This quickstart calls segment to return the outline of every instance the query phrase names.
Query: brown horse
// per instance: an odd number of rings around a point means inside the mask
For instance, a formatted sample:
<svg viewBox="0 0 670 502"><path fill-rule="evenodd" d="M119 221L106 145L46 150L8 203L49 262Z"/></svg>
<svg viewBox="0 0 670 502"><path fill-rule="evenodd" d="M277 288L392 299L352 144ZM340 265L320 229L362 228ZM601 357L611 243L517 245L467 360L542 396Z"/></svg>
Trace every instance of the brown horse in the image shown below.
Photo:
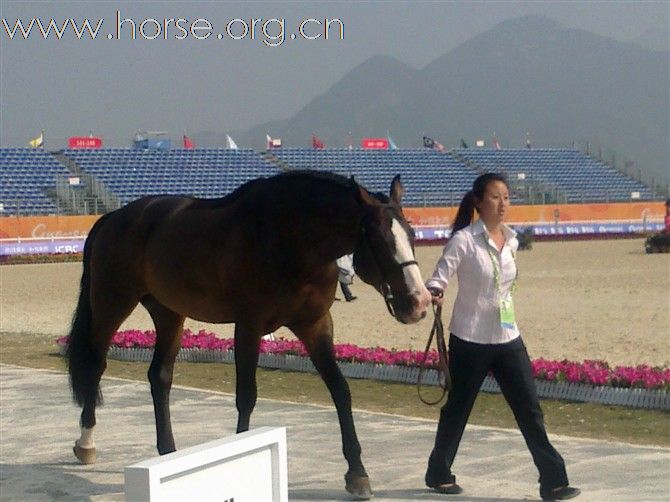
<svg viewBox="0 0 670 502"><path fill-rule="evenodd" d="M391 183L390 197L370 193L353 180L328 173L297 171L249 182L224 198L208 200L173 196L147 196L100 218L91 231L85 244L80 296L72 325L67 353L71 387L75 401L81 406L81 438L75 442L75 454L82 463L95 462L94 430L96 405L101 401L99 382L106 365L106 356L113 334L139 303L147 309L155 325L157 337L154 355L148 372L155 413L158 452L164 454L175 451L169 411L169 393L185 317L212 323L235 323L236 403L238 414L237 432L247 431L257 396L256 371L261 336L286 325L303 343L331 394L339 416L344 454L347 461L346 489L360 499L370 498L371 491L353 421L349 388L334 358L332 317L329 312L339 279L335 259L352 251L357 275L382 293L391 313L402 323L415 323L425 316L430 300L414 256L413 233L400 208L403 189L398 176Z"/></svg>

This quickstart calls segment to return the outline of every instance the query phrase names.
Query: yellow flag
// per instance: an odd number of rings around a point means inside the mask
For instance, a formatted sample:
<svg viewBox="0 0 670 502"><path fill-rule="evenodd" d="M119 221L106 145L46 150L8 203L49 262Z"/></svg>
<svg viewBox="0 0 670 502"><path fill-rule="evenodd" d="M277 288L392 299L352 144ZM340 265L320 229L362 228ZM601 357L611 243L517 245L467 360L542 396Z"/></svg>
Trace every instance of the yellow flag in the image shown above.
<svg viewBox="0 0 670 502"><path fill-rule="evenodd" d="M43 144L43 131L39 136L29 141L29 145L33 148L38 148L42 146Z"/></svg>

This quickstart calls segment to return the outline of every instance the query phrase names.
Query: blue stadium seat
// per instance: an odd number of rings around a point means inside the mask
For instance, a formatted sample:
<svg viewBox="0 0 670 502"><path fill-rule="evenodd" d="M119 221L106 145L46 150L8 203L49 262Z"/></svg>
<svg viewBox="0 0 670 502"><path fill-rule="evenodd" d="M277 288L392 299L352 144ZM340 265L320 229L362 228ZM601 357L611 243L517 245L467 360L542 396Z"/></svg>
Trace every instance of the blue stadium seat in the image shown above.
<svg viewBox="0 0 670 502"><path fill-rule="evenodd" d="M652 200L654 196L649 187L626 176L612 167L600 162L577 150L563 149L509 149L501 150L475 148L471 149L456 149L455 153L483 171L499 171L504 173L511 179L516 179L522 172L528 182L536 181L548 187L555 187L566 196L568 202L625 202L633 200ZM639 193L639 197L632 197Z"/></svg>
<svg viewBox="0 0 670 502"><path fill-rule="evenodd" d="M344 149L325 149L281 148L271 151L274 155L294 169L311 169L334 172L346 176L351 176L371 191L387 193L392 179L396 174L400 174L406 189L404 204L411 206L438 205L449 205L471 187L478 173L463 164L450 154L423 149L384 150Z"/></svg>
<svg viewBox="0 0 670 502"><path fill-rule="evenodd" d="M68 170L49 153L41 149L17 148L0 148L0 203L2 207L1 215L29 215L56 214L58 209L54 202L46 195L46 190L55 186L56 178L68 175Z"/></svg>
<svg viewBox="0 0 670 502"><path fill-rule="evenodd" d="M266 161L252 149L229 150L219 149L169 150L165 151L133 149L105 149L103 150L67 150L63 153L71 158L83 171L94 176L104 183L110 191L119 197L120 201L124 204L146 195L167 194L184 195L207 198L224 196L249 180L262 176L271 176L278 172L276 167Z"/></svg>
<svg viewBox="0 0 670 502"><path fill-rule="evenodd" d="M653 194L647 186L576 150L562 149L458 149L444 153L428 149L379 150L345 149L278 148L269 152L292 169L316 169L353 177L371 191L387 193L392 177L399 173L406 188L405 204L409 206L433 206L456 205L478 175L486 171L501 171L514 181L522 172L529 184L536 182L559 191L567 202L611 202L654 199ZM251 149L230 150L226 149L158 150L109 148L98 150L65 150L61 153L73 161L82 172L93 175L125 204L144 195L168 193L210 198L224 196L251 179L276 174L280 167ZM1 148L0 153L0 198L5 214L49 214L57 212L57 207L46 194L47 189L55 187L55 178L70 175L69 171L50 153L39 149ZM526 202L518 192L513 194L513 203Z"/></svg>

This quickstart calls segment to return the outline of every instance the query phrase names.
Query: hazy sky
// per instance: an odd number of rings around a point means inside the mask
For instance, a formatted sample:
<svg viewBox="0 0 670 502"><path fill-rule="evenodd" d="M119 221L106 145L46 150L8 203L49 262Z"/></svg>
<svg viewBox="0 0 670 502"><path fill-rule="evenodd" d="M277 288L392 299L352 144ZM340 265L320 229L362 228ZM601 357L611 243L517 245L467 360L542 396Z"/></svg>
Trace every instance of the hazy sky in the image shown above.
<svg viewBox="0 0 670 502"><path fill-rule="evenodd" d="M423 1L307 2L171 2L159 1L37 2L0 0L0 146L23 146L44 128L47 149L61 149L69 136L93 133L102 136L106 146L128 146L136 130L166 130L175 141L183 132L240 130L270 120L289 117L369 57L380 54L392 56L418 69L477 34L508 18L538 13L570 27L583 29L623 41L634 40L648 33L661 34L668 43L669 2L585 2ZM17 29L12 40L9 35L20 18L25 30L34 17L46 26L53 17L59 29L69 17L80 27L87 18L94 28L102 20L97 38L77 38L69 23L60 41L53 32L45 41L36 24L26 40ZM331 24L328 41L322 34L325 19L341 19L344 39L339 39L338 23ZM132 40L131 21L124 23L117 40L117 13L135 23L136 40ZM301 21L309 20L302 31L314 40L303 39L298 29ZM253 41L250 30L243 36L252 19L256 19ZM192 23L201 17L193 32L188 31ZM144 39L138 29L144 20ZM263 22L266 27L269 38L262 33ZM164 19L181 20L168 22L166 33Z"/></svg>

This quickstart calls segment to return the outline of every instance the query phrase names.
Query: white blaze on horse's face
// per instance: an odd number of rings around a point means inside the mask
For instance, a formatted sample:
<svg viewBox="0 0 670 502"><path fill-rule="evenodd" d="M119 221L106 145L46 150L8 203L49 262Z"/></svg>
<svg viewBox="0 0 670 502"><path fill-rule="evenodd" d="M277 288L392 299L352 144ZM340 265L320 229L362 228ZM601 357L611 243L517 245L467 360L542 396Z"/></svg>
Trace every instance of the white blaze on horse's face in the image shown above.
<svg viewBox="0 0 670 502"><path fill-rule="evenodd" d="M431 296L425 285L418 265L413 264L403 268L403 272L406 286L413 300L413 309L407 322L417 322L424 317L431 302ZM399 264L415 260L415 258L409 235L401 223L395 218L392 219L391 229L395 242L395 258Z"/></svg>

